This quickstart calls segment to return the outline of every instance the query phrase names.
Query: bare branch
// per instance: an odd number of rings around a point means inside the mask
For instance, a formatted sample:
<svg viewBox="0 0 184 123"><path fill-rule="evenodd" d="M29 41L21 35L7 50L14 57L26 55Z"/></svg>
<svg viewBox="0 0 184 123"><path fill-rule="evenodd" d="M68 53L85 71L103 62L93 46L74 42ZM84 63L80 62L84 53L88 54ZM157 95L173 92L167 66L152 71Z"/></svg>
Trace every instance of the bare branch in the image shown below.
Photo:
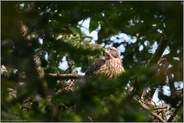
<svg viewBox="0 0 184 123"><path fill-rule="evenodd" d="M160 117L160 116L155 113L152 112L151 114L160 120L160 121L165 122L167 122Z"/></svg>
<svg viewBox="0 0 184 123"><path fill-rule="evenodd" d="M63 74L67 72L69 69L70 74L72 72L72 68L73 64L69 62L68 57L66 57L67 63L69 67L63 72Z"/></svg>
<svg viewBox="0 0 184 123"><path fill-rule="evenodd" d="M47 76L54 77L60 79L79 79L84 77L84 75L74 74L56 74L51 73L47 74Z"/></svg>
<svg viewBox="0 0 184 123"><path fill-rule="evenodd" d="M163 35L160 40L158 47L156 50L156 51L151 58L147 63L146 66L151 66L149 65L157 63L157 60L158 62L163 53L167 45L168 41L168 37L165 35Z"/></svg>
<svg viewBox="0 0 184 123"><path fill-rule="evenodd" d="M146 65L147 67L155 64L156 65L159 61L159 60L161 57L163 53L167 46L168 41L169 42L167 34L166 35L164 31L162 38L161 36L161 38L157 49L156 50L156 51L151 58L147 63ZM156 87L152 85L151 90L149 94L145 94L145 97L151 97L152 99L154 92L155 94L156 88Z"/></svg>
<svg viewBox="0 0 184 123"><path fill-rule="evenodd" d="M137 100L134 96L134 101L135 99L138 103L139 102L139 103L142 107L144 109L148 111L150 111L150 107L146 106L146 105L139 101ZM152 111L151 110L150 114L155 117L159 119L160 121L165 122L167 121L164 120L158 115Z"/></svg>
<svg viewBox="0 0 184 123"><path fill-rule="evenodd" d="M168 106L160 106L153 108L156 110L161 109L168 108Z"/></svg>

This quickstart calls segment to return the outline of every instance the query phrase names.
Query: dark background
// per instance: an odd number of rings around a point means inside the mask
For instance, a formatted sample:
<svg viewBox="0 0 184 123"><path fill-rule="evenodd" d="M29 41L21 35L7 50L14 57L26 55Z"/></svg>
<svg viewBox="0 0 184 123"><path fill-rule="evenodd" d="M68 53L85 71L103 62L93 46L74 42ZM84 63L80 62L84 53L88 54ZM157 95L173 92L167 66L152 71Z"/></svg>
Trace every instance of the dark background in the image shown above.
<svg viewBox="0 0 184 123"><path fill-rule="evenodd" d="M137 101L133 100L133 97L140 94L143 90L147 89L147 93L143 100L144 101L151 99L156 89L158 89L158 97L165 104L171 106L165 112L161 110L165 114L160 115L164 121L183 121L183 85L181 85L183 81L182 74L183 76L183 2L87 2L6 2L2 1L1 4L1 91L1 119L11 121L11 120L40 121L88 121L92 116L94 121L153 121L163 121L154 115L153 112L159 115L158 110L145 110ZM75 91L68 91L62 83L66 83L67 79L54 77L48 75L49 73L58 74L70 74L76 67L80 67L83 73L95 59L102 57L103 53L102 46L111 45L118 48L121 45L125 47L125 51L119 52L123 58L123 63L126 73L115 80L105 80L104 78L88 80L90 82ZM98 39L95 44L91 44L92 38L85 35L81 30L81 26L77 23L90 17L89 32L95 31L99 25L101 30L98 30ZM117 37L120 42L115 42L109 38L125 32L131 38L135 37L137 39L134 43ZM59 66L64 55L69 65L74 64L66 71L60 69ZM170 94L166 96L163 92L163 86L168 86ZM129 93L124 86L128 85L133 89L133 93ZM158 44L157 48L155 52L151 52L154 43ZM59 95L55 94L59 89L63 91ZM170 113L167 118L163 118L168 111ZM162 55L167 48L168 54ZM100 89L106 85L108 89ZM141 51L140 46L144 48ZM59 35L61 38L57 39Z"/></svg>

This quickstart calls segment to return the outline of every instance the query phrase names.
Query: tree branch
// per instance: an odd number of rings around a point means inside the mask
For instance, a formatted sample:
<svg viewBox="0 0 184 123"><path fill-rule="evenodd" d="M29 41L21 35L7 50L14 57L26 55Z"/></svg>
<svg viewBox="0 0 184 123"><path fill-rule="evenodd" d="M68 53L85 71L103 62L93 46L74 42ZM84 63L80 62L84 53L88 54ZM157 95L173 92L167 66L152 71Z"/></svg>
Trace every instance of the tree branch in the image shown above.
<svg viewBox="0 0 184 123"><path fill-rule="evenodd" d="M142 107L144 109L148 111L150 111L150 107L146 106L146 105L139 101L134 97L134 101L135 99ZM163 117L161 117L152 111L150 112L152 116L156 117L158 119L163 122L167 122L161 118ZM159 108L160 108L160 107L159 106Z"/></svg>
<svg viewBox="0 0 184 123"><path fill-rule="evenodd" d="M146 66L150 66L152 64L156 64L157 62L157 60L158 62L163 53L166 48L168 42L168 38L165 33L164 35L163 33L163 35L160 40L158 47L156 50L156 51L148 62L147 62Z"/></svg>
<svg viewBox="0 0 184 123"><path fill-rule="evenodd" d="M156 51L150 59L145 66L148 67L149 66L158 64L158 62L167 46L168 41L169 43L168 37L165 33L164 31L163 34L161 38L157 49L156 50ZM155 92L156 88L153 84L151 87L151 90L149 94L145 94L144 97L148 97L152 98Z"/></svg>
<svg viewBox="0 0 184 123"><path fill-rule="evenodd" d="M86 75L72 74L58 74L48 73L47 76L56 78L61 79L79 79L84 77Z"/></svg>
<svg viewBox="0 0 184 123"><path fill-rule="evenodd" d="M10 35L10 39L14 42L15 47L12 52L13 60L11 64L16 68L24 72L25 72L25 81L27 81L26 88L27 86L26 94L30 94L34 92L32 89L35 88L35 89L41 96L45 98L47 94L45 92L45 88L43 84L44 79L43 81L44 72L42 67L41 69L41 65L39 57L36 57L34 52L36 47L35 42L31 39L30 34L30 28L29 24L27 24L26 25L25 20L29 20L33 17L31 16L27 17L23 19L21 14L18 8L15 4L13 4L8 8L13 8L10 10L6 10L9 11L7 12L12 14L12 12L16 15L13 19L12 23L8 23L4 22L5 25L11 27L10 29L14 30L13 31L9 31L8 33ZM5 20L9 20L8 17L9 15L7 16L6 14ZM14 34L9 33L10 32L13 32Z"/></svg>

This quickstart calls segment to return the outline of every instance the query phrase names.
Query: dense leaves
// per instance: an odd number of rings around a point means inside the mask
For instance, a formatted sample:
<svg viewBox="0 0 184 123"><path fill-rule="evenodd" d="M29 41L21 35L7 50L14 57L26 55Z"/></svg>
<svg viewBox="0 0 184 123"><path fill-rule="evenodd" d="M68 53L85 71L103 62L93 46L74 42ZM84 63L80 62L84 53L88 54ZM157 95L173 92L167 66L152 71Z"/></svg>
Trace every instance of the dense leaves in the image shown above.
<svg viewBox="0 0 184 123"><path fill-rule="evenodd" d="M130 121L166 121L183 121L183 80L182 78L183 72L183 3L181 2L114 2L110 1L106 2L45 2L1 2L1 26L1 81L1 120L4 121ZM126 72L117 78L112 80L102 76L96 77L81 77L77 75L85 72L88 67L95 59L103 57L103 47L110 46L118 47ZM97 40L94 40L81 29L86 28L87 32L97 32ZM153 94L157 94L161 104L155 104L153 97ZM89 27L83 27L87 20L89 20ZM77 87L72 85L73 82L78 83Z"/></svg>

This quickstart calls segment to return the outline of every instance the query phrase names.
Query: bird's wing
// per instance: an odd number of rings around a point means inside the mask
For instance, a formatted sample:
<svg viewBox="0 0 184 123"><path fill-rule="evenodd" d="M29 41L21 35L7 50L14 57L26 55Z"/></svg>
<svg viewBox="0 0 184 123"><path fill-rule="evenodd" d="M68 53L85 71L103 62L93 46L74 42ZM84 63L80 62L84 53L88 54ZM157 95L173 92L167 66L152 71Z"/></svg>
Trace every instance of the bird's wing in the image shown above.
<svg viewBox="0 0 184 123"><path fill-rule="evenodd" d="M85 75L90 75L91 76L96 74L96 73L100 68L102 66L105 64L105 59L97 59L99 60L95 60L90 66L85 73Z"/></svg>

